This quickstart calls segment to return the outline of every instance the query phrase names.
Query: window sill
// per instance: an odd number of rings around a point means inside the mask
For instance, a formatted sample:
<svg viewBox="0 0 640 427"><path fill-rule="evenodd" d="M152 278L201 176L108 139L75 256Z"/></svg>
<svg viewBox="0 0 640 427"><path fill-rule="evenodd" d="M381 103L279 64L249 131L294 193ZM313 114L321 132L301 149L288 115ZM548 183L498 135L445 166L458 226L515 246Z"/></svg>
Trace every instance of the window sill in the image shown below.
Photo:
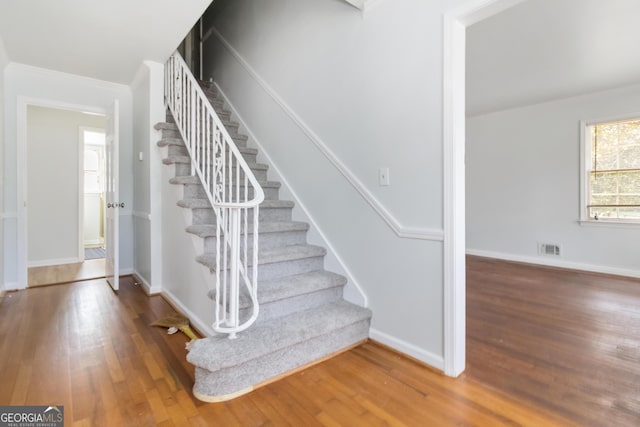
<svg viewBox="0 0 640 427"><path fill-rule="evenodd" d="M581 226L592 227L605 227L612 228L633 229L637 230L640 226L640 221L626 221L604 220L579 220L578 222Z"/></svg>

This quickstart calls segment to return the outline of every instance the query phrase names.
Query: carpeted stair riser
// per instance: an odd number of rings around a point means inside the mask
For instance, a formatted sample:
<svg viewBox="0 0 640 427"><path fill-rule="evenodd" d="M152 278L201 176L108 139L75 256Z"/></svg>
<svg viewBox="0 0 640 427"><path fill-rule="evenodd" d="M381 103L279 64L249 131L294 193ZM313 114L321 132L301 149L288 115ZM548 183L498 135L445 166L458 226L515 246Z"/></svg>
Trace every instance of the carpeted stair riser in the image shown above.
<svg viewBox="0 0 640 427"><path fill-rule="evenodd" d="M175 139L173 138L169 140L161 139L158 143L158 147L167 147L167 158L180 158L189 156L189 152L183 144L177 144ZM266 165L257 162L257 151L246 148L241 148L238 150L248 165L260 165L261 168L266 169ZM184 162L188 163L189 159L185 159ZM227 149L227 157L229 151Z"/></svg>
<svg viewBox="0 0 640 427"><path fill-rule="evenodd" d="M340 301L342 297L343 288L347 279L334 273L323 271L316 271L274 280L259 280L258 293L260 304L260 313L256 323L262 323L269 320L289 315L299 311L318 307L322 305ZM245 287L241 287L240 291L239 304L242 320L248 319L252 312L252 306L251 299ZM207 295L211 300L216 301L216 289L211 289Z"/></svg>
<svg viewBox="0 0 640 427"><path fill-rule="evenodd" d="M268 166L263 164L257 163L252 163L248 165L256 179L259 181L267 181L267 172ZM181 155L176 155L172 156L168 156L167 158L163 159L163 163L168 165L173 164L187 164L190 168L191 162L188 156ZM232 168L231 178L235 179L236 175L238 172L236 168ZM246 174L242 171L239 172L240 180L244 179L245 175Z"/></svg>
<svg viewBox="0 0 640 427"><path fill-rule="evenodd" d="M197 198L205 198L205 191L198 177L194 176L183 176L181 177L175 177L169 181L171 184L180 185L185 185L184 194L186 199ZM261 181L259 183L262 188L265 195L265 200L279 200L279 195L280 183L272 181ZM253 197L253 189L249 187L249 197ZM235 192L235 186L233 186L231 190ZM188 188L192 186L196 188Z"/></svg>
<svg viewBox="0 0 640 427"><path fill-rule="evenodd" d="M265 322L281 317L287 316L298 311L316 308L329 303L341 300L343 292L343 287L336 287L318 291L308 294L297 295L284 299L266 302L262 301L259 307L259 316L256 325ZM252 313L251 308L247 307L240 310L240 317L241 321L248 319Z"/></svg>
<svg viewBox="0 0 640 427"><path fill-rule="evenodd" d="M261 250L272 249L279 247L306 245L306 234L309 228L308 223L290 221L280 222L262 222L259 226L259 246ZM204 239L204 253L215 253L216 241L216 237L219 231L214 224L206 224L204 225L192 225L187 227L186 231L199 237ZM253 237L254 233L253 228L249 222L247 231L248 249L253 249ZM244 240L245 239L241 239L241 244Z"/></svg>
<svg viewBox="0 0 640 427"><path fill-rule="evenodd" d="M168 152L168 157L185 157L189 155L187 149L184 145L180 146L172 144L169 144L167 154Z"/></svg>
<svg viewBox="0 0 640 427"><path fill-rule="evenodd" d="M239 123L229 119L224 119L221 117L219 117L222 124L225 128L229 134L229 135L233 137L238 135L239 133ZM174 123L174 126L177 130L177 128ZM213 135L213 128L211 134Z"/></svg>
<svg viewBox="0 0 640 427"><path fill-rule="evenodd" d="M206 192L203 186L199 184L184 184L184 198L206 198ZM266 200L277 200L278 198L279 189L272 187L263 188ZM253 198L254 192L252 187L247 187L248 198ZM245 189L242 185L240 189L241 194L244 194ZM231 190L235 194L236 190L236 186L234 185Z"/></svg>
<svg viewBox="0 0 640 427"><path fill-rule="evenodd" d="M335 280L334 274L321 271L293 275L288 278L268 281L260 280L258 288L258 296L260 303L259 316L255 324L260 324L277 318L287 316L296 312L315 308L342 300L343 288L347 281ZM241 322L247 320L252 314L251 300L244 286L241 290L239 305ZM216 301L216 293L214 288L208 295L212 301ZM288 289L282 286L282 282L291 282ZM312 286L307 285L309 284L303 280L312 281ZM296 278L300 278L301 283L295 283Z"/></svg>
<svg viewBox="0 0 640 427"><path fill-rule="evenodd" d="M158 123L153 127L157 130L162 130L162 138L182 138L179 131L174 123L163 122L165 123ZM229 134L238 148L245 147L247 143L248 137L245 135L237 133L237 127L235 134L231 128L231 130L227 129ZM213 129L211 134L213 137Z"/></svg>
<svg viewBox="0 0 640 427"><path fill-rule="evenodd" d="M272 280L285 277L287 276L323 270L323 256L315 256L313 257L303 258L260 265L259 268L259 277L263 280ZM209 268L212 273L215 272L215 261L206 257L200 256L197 261ZM253 273L253 267L249 267L248 272L250 277Z"/></svg>
<svg viewBox="0 0 640 427"><path fill-rule="evenodd" d="M259 221L287 221L291 220L292 214L292 207L282 206L280 207L260 207L259 212ZM216 222L215 215L212 208L191 208L192 210L193 224L215 224ZM249 215L253 215L253 209L249 209ZM189 206L180 206L184 208Z"/></svg>
<svg viewBox="0 0 640 427"><path fill-rule="evenodd" d="M343 302L338 302L313 309L302 311L257 325L250 331L246 331L230 342L221 337L214 337L196 342L186 358L196 366L196 382L194 389L196 396L201 399L231 395L252 387L280 374L294 369L333 353L366 339L368 335L370 311ZM242 350L235 358L230 354L236 346Z"/></svg>
<svg viewBox="0 0 640 427"><path fill-rule="evenodd" d="M354 345L367 339L369 330L369 321L366 320L332 332L326 335L317 337L286 348L281 349L266 356L253 360L242 365L236 365L214 371L198 367L196 363L194 393L198 399L205 401L222 401L227 400L244 391L249 392L255 387L273 378Z"/></svg>
<svg viewBox="0 0 640 427"><path fill-rule="evenodd" d="M266 233L259 233L259 241L258 239L259 250L272 249L280 246L297 245L306 243L306 231L286 231L288 232ZM204 252L214 252L216 247L216 237L204 237ZM248 249L253 250L253 233L250 233L248 239ZM244 248L244 244L240 247Z"/></svg>
<svg viewBox="0 0 640 427"><path fill-rule="evenodd" d="M175 163L174 166L174 174L176 177L181 176L188 176L192 175L192 172L191 167L189 164L179 163ZM171 163L165 163L163 159L163 164L173 164Z"/></svg>
<svg viewBox="0 0 640 427"><path fill-rule="evenodd" d="M168 147L168 156L188 156L188 151L181 139L175 138L164 138L158 141L157 145L161 147ZM248 164L257 163L257 150L244 147L238 147L238 149L242 155L244 159ZM227 154L229 151L227 148Z"/></svg>
<svg viewBox="0 0 640 427"><path fill-rule="evenodd" d="M297 311L310 309L341 300L343 288L347 281L343 276L324 271L312 272L269 281L259 280L258 293L260 304L260 315L256 323L261 323L268 320L289 315ZM244 287L242 288L239 300L239 305L243 313L248 316L251 311L251 300ZM209 292L208 297L215 301L215 289Z"/></svg>

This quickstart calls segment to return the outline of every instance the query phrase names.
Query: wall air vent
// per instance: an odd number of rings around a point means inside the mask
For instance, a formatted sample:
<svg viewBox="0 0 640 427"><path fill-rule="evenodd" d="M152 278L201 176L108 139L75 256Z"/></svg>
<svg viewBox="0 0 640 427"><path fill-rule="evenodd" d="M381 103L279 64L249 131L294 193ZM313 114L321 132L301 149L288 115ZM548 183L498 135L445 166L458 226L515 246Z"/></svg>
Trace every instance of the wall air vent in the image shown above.
<svg viewBox="0 0 640 427"><path fill-rule="evenodd" d="M556 244L546 243L540 243L538 246L538 251L539 255L550 256L560 256L560 246Z"/></svg>

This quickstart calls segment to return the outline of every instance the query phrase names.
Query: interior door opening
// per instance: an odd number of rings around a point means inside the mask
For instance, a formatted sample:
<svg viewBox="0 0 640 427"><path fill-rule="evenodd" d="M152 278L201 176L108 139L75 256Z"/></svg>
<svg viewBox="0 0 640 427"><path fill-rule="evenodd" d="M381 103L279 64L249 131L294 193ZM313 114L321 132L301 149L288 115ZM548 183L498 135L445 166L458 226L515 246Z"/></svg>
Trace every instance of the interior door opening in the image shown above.
<svg viewBox="0 0 640 427"><path fill-rule="evenodd" d="M83 179L82 194L83 198L82 233L82 248L84 260L105 259L105 229L104 225L105 219L105 133L104 129L90 128L81 128L81 137L83 145L83 156L84 160L82 171Z"/></svg>
<svg viewBox="0 0 640 427"><path fill-rule="evenodd" d="M81 109L74 109L25 104L25 144L24 161L26 174L25 203L26 283L28 287L105 277L105 266L104 255L99 259L85 256L85 246L104 251L104 210L100 199L104 200L104 146L106 119L104 114L88 113ZM84 231L92 220L95 224L95 236Z"/></svg>

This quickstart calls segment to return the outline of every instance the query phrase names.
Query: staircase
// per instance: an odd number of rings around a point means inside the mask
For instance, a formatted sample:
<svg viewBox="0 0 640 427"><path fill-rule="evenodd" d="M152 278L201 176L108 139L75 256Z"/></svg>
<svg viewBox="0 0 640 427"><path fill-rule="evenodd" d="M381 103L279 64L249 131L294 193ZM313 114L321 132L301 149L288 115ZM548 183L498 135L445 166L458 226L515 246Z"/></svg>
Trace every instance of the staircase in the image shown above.
<svg viewBox="0 0 640 427"><path fill-rule="evenodd" d="M224 108L224 102L213 86L202 85L204 92L264 191L266 197L259 209L258 301L260 314L253 325L232 339L223 334L194 341L186 359L196 367L194 393L198 399L209 402L228 400L246 393L285 374L357 345L367 339L371 314L369 310L347 302L341 297L346 281L344 277L324 270L325 248L306 244L307 223L292 221L293 202L279 199L280 182L268 181L268 165L256 163L257 149L247 147L247 136L238 133L238 123L231 120L231 113ZM162 139L158 142L159 146L168 148L164 164L175 166L175 175L169 183L183 187L183 199L177 203L179 207L192 210L192 223L185 230L204 240L204 252L194 260L205 266L213 273L216 267L216 218L198 177L191 175L190 156L169 112L166 122L157 124L155 128L162 131ZM251 315L252 303L248 295L240 294L240 317L245 319ZM215 291L211 291L208 296L215 300Z"/></svg>

